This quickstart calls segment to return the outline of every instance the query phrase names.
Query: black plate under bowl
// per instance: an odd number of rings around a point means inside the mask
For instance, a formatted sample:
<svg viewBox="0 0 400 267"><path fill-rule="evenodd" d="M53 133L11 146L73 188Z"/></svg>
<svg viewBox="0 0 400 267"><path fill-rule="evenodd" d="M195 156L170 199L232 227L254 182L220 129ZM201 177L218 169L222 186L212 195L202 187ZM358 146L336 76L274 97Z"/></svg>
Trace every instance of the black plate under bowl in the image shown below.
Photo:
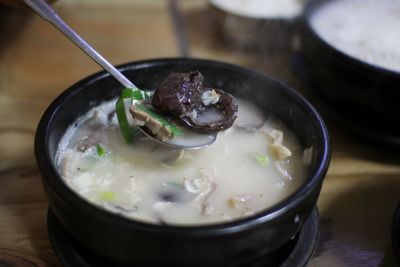
<svg viewBox="0 0 400 267"><path fill-rule="evenodd" d="M398 205L393 218L392 229L392 238L393 250L399 264L400 266L400 202L399 205Z"/></svg>
<svg viewBox="0 0 400 267"><path fill-rule="evenodd" d="M265 258L246 267L263 267L267 266L292 267L304 267L310 260L316 248L319 238L319 217L316 207L306 221L296 237L290 241L279 250L267 259ZM48 233L51 244L55 252L64 267L107 267L111 266L116 267L132 267L132 265L123 265L111 262L103 257L95 254L83 247L72 237L68 233L62 226L53 212L49 208L47 220Z"/></svg>

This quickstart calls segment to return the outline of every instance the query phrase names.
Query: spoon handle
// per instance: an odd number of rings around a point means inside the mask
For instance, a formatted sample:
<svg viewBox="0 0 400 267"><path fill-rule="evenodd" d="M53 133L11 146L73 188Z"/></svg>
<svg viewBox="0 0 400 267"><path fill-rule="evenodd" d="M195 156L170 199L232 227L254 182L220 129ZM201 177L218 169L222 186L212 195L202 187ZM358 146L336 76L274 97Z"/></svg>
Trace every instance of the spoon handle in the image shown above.
<svg viewBox="0 0 400 267"><path fill-rule="evenodd" d="M51 23L65 35L82 50L88 55L103 68L111 74L115 78L124 86L127 88L139 89L130 81L119 71L109 62L94 49L80 36L61 19L52 7L43 0L23 0L28 5L37 13L43 18Z"/></svg>

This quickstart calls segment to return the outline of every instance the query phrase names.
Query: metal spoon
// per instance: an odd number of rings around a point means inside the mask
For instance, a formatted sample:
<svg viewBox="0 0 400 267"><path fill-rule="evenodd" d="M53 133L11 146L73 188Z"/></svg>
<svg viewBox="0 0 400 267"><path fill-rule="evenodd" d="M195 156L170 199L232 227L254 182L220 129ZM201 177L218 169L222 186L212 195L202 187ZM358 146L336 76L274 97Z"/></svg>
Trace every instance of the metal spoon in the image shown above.
<svg viewBox="0 0 400 267"><path fill-rule="evenodd" d="M43 0L25 0L23 1L44 19L51 23L88 55L97 63L121 83L124 87L136 89L140 90L110 63L93 48L80 36L61 19L52 7ZM149 137L159 143L180 149L196 149L205 147L211 145L216 139L217 134L213 134L208 138L200 138L198 143L192 142L184 145L175 143L174 138L164 142L157 139L143 127L138 127Z"/></svg>

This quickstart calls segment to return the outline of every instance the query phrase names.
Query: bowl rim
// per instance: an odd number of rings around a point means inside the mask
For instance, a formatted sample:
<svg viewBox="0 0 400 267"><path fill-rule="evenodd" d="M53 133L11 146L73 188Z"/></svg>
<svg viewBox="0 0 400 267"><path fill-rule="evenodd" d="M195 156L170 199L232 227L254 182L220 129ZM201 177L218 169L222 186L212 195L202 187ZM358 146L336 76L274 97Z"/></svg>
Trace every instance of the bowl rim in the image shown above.
<svg viewBox="0 0 400 267"><path fill-rule="evenodd" d="M261 72L244 67L220 61L190 58L159 58L155 59L136 61L123 64L116 66L121 71L140 69L165 65L192 64L197 63L201 65L211 65L227 69L232 69L251 74L255 74L280 86L284 92L295 102L303 107L312 118L314 125L318 130L319 141L313 146L321 146L321 153L318 166L309 174L308 182L303 184L297 190L281 201L266 209L261 210L253 215L231 221L196 225L162 225L131 219L112 213L86 201L65 184L55 166L49 151L49 137L52 123L61 105L87 86L110 76L107 72L101 71L93 74L79 81L64 91L53 100L42 116L38 125L35 136L35 157L44 182L45 179L48 186L65 201L74 206L78 206L83 211L111 224L119 225L128 229L142 230L162 234L187 234L200 237L207 233L207 235L219 235L228 232L232 233L247 229L278 218L282 214L291 210L310 194L323 180L329 166L331 154L331 146L328 131L321 117L312 105L295 90Z"/></svg>
<svg viewBox="0 0 400 267"><path fill-rule="evenodd" d="M316 30L313 26L311 21L312 19L312 15L325 5L329 3L338 0L309 0L306 4L304 9L302 18L301 19L302 23L312 35L319 42L325 47L338 55L338 56L346 59L357 66L368 69L380 74L389 75L400 78L400 68L398 71L371 63L345 52L334 46L324 39Z"/></svg>

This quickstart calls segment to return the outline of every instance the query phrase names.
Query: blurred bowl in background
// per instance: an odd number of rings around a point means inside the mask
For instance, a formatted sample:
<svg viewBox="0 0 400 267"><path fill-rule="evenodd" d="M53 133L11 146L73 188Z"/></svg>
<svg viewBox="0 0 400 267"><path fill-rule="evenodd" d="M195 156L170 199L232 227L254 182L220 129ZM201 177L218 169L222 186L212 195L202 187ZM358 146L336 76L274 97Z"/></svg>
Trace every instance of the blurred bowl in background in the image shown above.
<svg viewBox="0 0 400 267"><path fill-rule="evenodd" d="M0 6L2 5L11 7L15 8L30 9L28 8L27 8L25 2L24 4L23 0L0 0ZM53 3L57 1L58 0L44 0L49 3Z"/></svg>
<svg viewBox="0 0 400 267"><path fill-rule="evenodd" d="M344 125L361 135L380 142L400 146L400 128L397 122L399 113L398 102L400 98L400 35L398 31L400 24L396 10L400 10L400 2L395 0L376 1L372 0L312 0L306 5L302 27L302 49L303 65L299 67L304 69L304 78L308 86L322 101L329 112Z"/></svg>
<svg viewBox="0 0 400 267"><path fill-rule="evenodd" d="M291 51L296 44L296 37L298 30L298 19L303 12L304 1L294 0L281 0L277 1L273 0L209 0L211 18L217 34L220 37L227 47L248 51L254 50L257 51L267 51L271 52L280 51Z"/></svg>

